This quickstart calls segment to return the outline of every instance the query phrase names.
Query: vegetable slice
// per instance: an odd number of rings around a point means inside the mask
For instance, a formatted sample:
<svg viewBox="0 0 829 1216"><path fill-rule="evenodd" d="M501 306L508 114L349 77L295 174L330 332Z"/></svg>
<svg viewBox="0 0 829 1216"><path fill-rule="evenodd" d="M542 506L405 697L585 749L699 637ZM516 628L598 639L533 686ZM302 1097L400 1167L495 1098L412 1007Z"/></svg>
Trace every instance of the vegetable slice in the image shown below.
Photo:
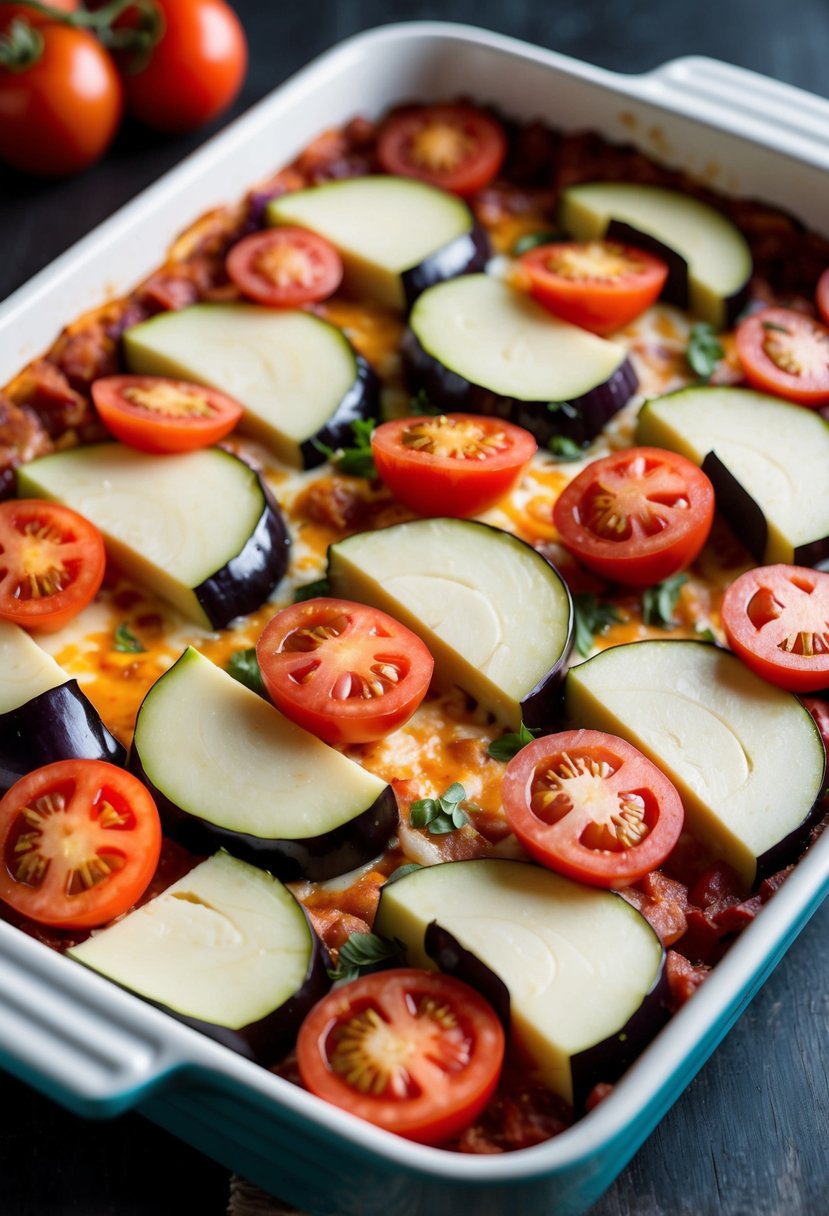
<svg viewBox="0 0 829 1216"><path fill-rule="evenodd" d="M756 389L778 395L804 406L819 408L829 403L829 329L805 314L782 308L767 308L746 318L737 327L736 350L748 381Z"/></svg>
<svg viewBox="0 0 829 1216"><path fill-rule="evenodd" d="M226 260L227 274L244 295L258 303L273 307L297 307L304 304L325 299L336 291L343 277L342 262L335 248L317 234L294 226L250 234L233 246Z"/></svg>
<svg viewBox="0 0 829 1216"><path fill-rule="evenodd" d="M386 173L413 177L461 195L471 194L485 185L496 176L506 153L506 137L502 125L490 115L472 106L451 104L408 108L387 118L378 135L377 156Z"/></svg>
<svg viewBox="0 0 829 1216"><path fill-rule="evenodd" d="M157 453L188 451L215 444L235 428L244 413L240 404L223 393L187 382L148 376L113 376L98 379L92 385L92 394L97 412L107 428L115 437L130 446L146 452Z"/></svg>

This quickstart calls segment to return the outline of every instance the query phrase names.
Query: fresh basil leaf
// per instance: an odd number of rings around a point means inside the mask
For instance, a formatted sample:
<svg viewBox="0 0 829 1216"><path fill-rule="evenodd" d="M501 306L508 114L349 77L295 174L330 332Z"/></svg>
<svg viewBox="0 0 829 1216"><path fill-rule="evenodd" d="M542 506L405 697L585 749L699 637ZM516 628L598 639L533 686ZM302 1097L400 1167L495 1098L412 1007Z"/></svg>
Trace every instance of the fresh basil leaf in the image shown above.
<svg viewBox="0 0 829 1216"><path fill-rule="evenodd" d="M146 652L146 648L136 636L131 631L125 623L121 623L116 629L114 633L113 650L124 653L142 653Z"/></svg>
<svg viewBox="0 0 829 1216"><path fill-rule="evenodd" d="M502 761L509 761L524 747L533 741L540 733L540 728L528 728L522 721L518 732L510 732L491 742L486 753L492 758Z"/></svg>
<svg viewBox="0 0 829 1216"><path fill-rule="evenodd" d="M400 957L406 950L405 944L398 938L388 939L372 933L357 933L351 933L339 950L337 968L328 970L328 977L335 981L347 981L357 978L364 970L377 967L384 963Z"/></svg>
<svg viewBox="0 0 829 1216"><path fill-rule="evenodd" d="M623 621L623 617L615 605L602 601L593 593L575 593L573 597L575 620L575 642L578 653L585 657L590 654L596 637L604 635L612 625Z"/></svg>
<svg viewBox="0 0 829 1216"><path fill-rule="evenodd" d="M265 689L256 657L256 651L254 647L237 650L231 656L227 668L228 673L239 682L261 696L265 696Z"/></svg>
<svg viewBox="0 0 829 1216"><path fill-rule="evenodd" d="M512 256L517 257L539 246L558 242L562 239L560 234L551 230L539 230L534 232L524 234L515 241L511 250Z"/></svg>
<svg viewBox="0 0 829 1216"><path fill-rule="evenodd" d="M723 358L725 353L714 329L709 323L699 322L692 326L689 342L686 351L686 359L690 367L697 375L702 383L708 383L719 361Z"/></svg>
<svg viewBox="0 0 829 1216"><path fill-rule="evenodd" d="M411 803L409 815L411 826L418 829L427 827L430 823L440 812L440 808L436 799L430 798L423 798Z"/></svg>
<svg viewBox="0 0 829 1216"><path fill-rule="evenodd" d="M458 782L454 782L449 786L440 799L441 803L445 804L457 804L464 801L466 795L463 785Z"/></svg>
<svg viewBox="0 0 829 1216"><path fill-rule="evenodd" d="M446 834L464 826L468 821L468 817L460 804L464 804L470 809L478 809L476 805L468 801L463 785L455 781L440 797L418 799L411 804L409 816L411 826L415 828L425 828L432 834Z"/></svg>
<svg viewBox="0 0 829 1216"><path fill-rule="evenodd" d="M568 401L561 401L559 402L548 402L546 406L549 412L555 414L560 413L571 421L580 417L580 410L578 406Z"/></svg>
<svg viewBox="0 0 829 1216"><path fill-rule="evenodd" d="M711 643L717 644L717 638L710 626L705 625L703 622L697 622L694 627L694 632L700 640Z"/></svg>
<svg viewBox="0 0 829 1216"><path fill-rule="evenodd" d="M677 574L642 592L643 619L645 624L656 626L668 630L674 628L677 623L673 616L682 587L687 581L687 575Z"/></svg>
<svg viewBox="0 0 829 1216"><path fill-rule="evenodd" d="M357 419L351 422L352 445L334 450L317 439L312 441L315 447L342 472L348 475L370 479L375 479L377 474L370 441L377 424L375 419Z"/></svg>
<svg viewBox="0 0 829 1216"><path fill-rule="evenodd" d="M557 460L564 462L571 462L581 460L584 455L583 447L570 438L562 435L556 435L550 439L547 446L549 450Z"/></svg>
<svg viewBox="0 0 829 1216"><path fill-rule="evenodd" d="M323 578L300 586L296 588L294 595L294 604L318 597L330 595L330 585L327 579Z"/></svg>
<svg viewBox="0 0 829 1216"><path fill-rule="evenodd" d="M414 863L405 864L397 868L387 879L384 886L387 886L424 867L418 863Z"/></svg>

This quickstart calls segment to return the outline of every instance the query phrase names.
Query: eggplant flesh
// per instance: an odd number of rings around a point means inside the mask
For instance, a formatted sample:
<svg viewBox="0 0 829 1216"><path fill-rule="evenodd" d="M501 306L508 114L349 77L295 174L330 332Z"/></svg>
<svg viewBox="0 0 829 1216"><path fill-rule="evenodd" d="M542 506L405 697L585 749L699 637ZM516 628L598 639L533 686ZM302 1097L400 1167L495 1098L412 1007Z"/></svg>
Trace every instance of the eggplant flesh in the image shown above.
<svg viewBox="0 0 829 1216"><path fill-rule="evenodd" d="M353 439L353 422L378 418L380 406L380 381L363 356L355 355L357 374L353 384L323 428L317 434L301 443L299 448L304 469L315 468L327 459L323 446L335 450L349 445Z"/></svg>

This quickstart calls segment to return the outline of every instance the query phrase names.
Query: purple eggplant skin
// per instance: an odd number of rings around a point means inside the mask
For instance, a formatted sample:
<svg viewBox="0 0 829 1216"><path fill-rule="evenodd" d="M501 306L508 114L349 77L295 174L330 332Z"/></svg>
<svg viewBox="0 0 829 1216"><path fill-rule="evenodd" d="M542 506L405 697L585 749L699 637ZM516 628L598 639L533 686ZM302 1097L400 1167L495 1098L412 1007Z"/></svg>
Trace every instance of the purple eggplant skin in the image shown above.
<svg viewBox="0 0 829 1216"><path fill-rule="evenodd" d="M212 823L172 802L150 779L133 744L130 754L128 767L149 789L157 805L165 832L192 853L208 855L222 849L240 859L269 872L285 883L304 878L310 881L321 881L338 876L369 862L384 850L399 821L397 802L391 786L386 786L374 803L350 821L317 837L298 839L281 839L265 838L231 830Z"/></svg>
<svg viewBox="0 0 829 1216"><path fill-rule="evenodd" d="M461 945L453 935L435 920L426 926L424 937L424 950L441 971L467 984L487 1000L497 1015L508 1038L511 1026L510 999L509 989L502 979L473 953Z"/></svg>
<svg viewBox="0 0 829 1216"><path fill-rule="evenodd" d="M573 645L572 611L567 645L556 663L529 694L521 700L522 720L525 726L531 729L548 730L561 727L564 717L563 698L562 693L563 679L566 674Z"/></svg>
<svg viewBox="0 0 829 1216"><path fill-rule="evenodd" d="M256 477L264 499L263 510L252 533L239 553L195 588L194 593L212 626L217 629L226 627L236 617L245 615L259 608L284 576L288 567L290 552L290 535L279 506L257 472Z"/></svg>
<svg viewBox="0 0 829 1216"><path fill-rule="evenodd" d="M300 451L305 469L317 467L328 458L323 449L327 447L334 450L352 445L353 439L352 424L357 420L378 419L380 407L380 382L374 371L362 356L355 355L357 375L352 385L326 424L317 434L300 444Z"/></svg>
<svg viewBox="0 0 829 1216"><path fill-rule="evenodd" d="M42 693L15 709L0 716L0 793L4 793L22 776L44 765L64 759L80 759L99 760L123 767L127 758L126 749L109 731L74 678Z"/></svg>
<svg viewBox="0 0 829 1216"><path fill-rule="evenodd" d="M600 433L608 421L628 402L638 386L638 379L630 360L625 358L606 382L593 388L579 398L560 402L528 401L501 395L481 385L474 384L448 368L425 350L412 330L408 329L404 336L401 349L407 385L412 393L423 391L430 401L450 411L473 413L501 418L528 430L544 448L555 438L562 437L581 445L588 443Z"/></svg>
<svg viewBox="0 0 829 1216"><path fill-rule="evenodd" d="M466 274L477 273L483 270L491 255L489 240L485 231L476 221L468 231L457 236L446 245L437 250L416 266L403 272L401 278L407 306L411 307L422 292L440 282Z"/></svg>

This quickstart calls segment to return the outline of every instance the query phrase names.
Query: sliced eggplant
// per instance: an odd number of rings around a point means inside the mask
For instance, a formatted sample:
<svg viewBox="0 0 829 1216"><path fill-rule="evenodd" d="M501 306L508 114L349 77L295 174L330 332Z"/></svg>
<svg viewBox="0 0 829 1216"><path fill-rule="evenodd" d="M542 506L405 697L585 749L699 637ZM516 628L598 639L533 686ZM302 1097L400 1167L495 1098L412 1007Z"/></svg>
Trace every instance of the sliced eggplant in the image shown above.
<svg viewBox="0 0 829 1216"><path fill-rule="evenodd" d="M555 568L532 547L508 533L476 521L440 518L412 521L373 532L355 534L329 548L329 578L332 594L372 604L404 623L422 638L435 659L436 680L443 685L462 687L508 727L517 730L522 718L528 726L548 725L557 701L557 687L572 645L572 605L568 589Z"/></svg>
<svg viewBox="0 0 829 1216"><path fill-rule="evenodd" d="M60 760L74 758L102 760L119 765L125 764L126 750L106 728L97 712L78 685L26 632L10 622L0 621L0 793L4 792L22 776L40 766Z"/></svg>
<svg viewBox="0 0 829 1216"><path fill-rule="evenodd" d="M283 461L297 467L313 467L326 459L316 443L338 448L351 440L351 424L356 418L377 417L379 381L365 360L356 354L341 330L306 311L272 309L242 303L208 303L163 313L127 330L122 341L129 370L142 374L171 376L216 388L237 399L246 411L240 428L260 440Z"/></svg>
<svg viewBox="0 0 829 1216"><path fill-rule="evenodd" d="M548 1085L578 1110L595 1082L615 1080L667 1018L663 972L664 951L655 933L643 916L616 893L589 888L531 864L501 859L481 859L421 868L382 889L374 931L385 937L399 937L406 945L409 965L425 967L444 961L463 979L489 991L469 957L495 975L508 989L511 1031ZM432 958L426 948L427 936L443 945ZM456 968L447 938L458 943Z"/></svg>
<svg viewBox="0 0 829 1216"><path fill-rule="evenodd" d="M233 455L217 447L180 455L150 455L116 444L100 444L48 455L17 469L19 494L54 499L70 506L97 525L103 534L111 557L137 581L146 583L191 619L207 628L219 628L259 607L282 578L287 567L290 543L286 525L276 504L253 469Z"/></svg>
<svg viewBox="0 0 829 1216"><path fill-rule="evenodd" d="M304 877L317 881L342 874L372 859L383 850L398 822L396 801L388 784L282 716L274 707L190 647L150 690L140 707L129 765L152 790L168 832L194 853L212 852L219 846L288 880Z"/></svg>
<svg viewBox="0 0 829 1216"><path fill-rule="evenodd" d="M751 390L725 387L692 387L649 401L638 417L636 441L677 451L701 466L714 484L717 506L758 562L815 566L829 560L829 496L826 491L829 462L829 425L817 412Z"/></svg>
<svg viewBox="0 0 829 1216"><path fill-rule="evenodd" d="M160 895L68 951L73 958L235 1050L267 1066L274 1063L292 1045L299 1023L330 986L326 973L327 956L300 905L283 885L269 874L221 852L198 865Z"/></svg>
<svg viewBox="0 0 829 1216"><path fill-rule="evenodd" d="M725 215L693 196L652 185L611 182L595 182L568 187L561 193L558 221L567 233L580 241L605 237L655 253L668 261L669 275L663 295L671 302L689 310L721 330L732 322L745 304L752 267L751 251L744 236Z"/></svg>
<svg viewBox="0 0 829 1216"><path fill-rule="evenodd" d="M733 867L749 888L795 859L807 842L823 787L825 751L813 718L795 697L757 677L733 654L708 643L681 640L654 640L612 647L570 670L565 683L566 714L573 724L615 733L643 751L669 778L681 794L690 832Z"/></svg>
<svg viewBox="0 0 829 1216"><path fill-rule="evenodd" d="M387 308L404 311L424 289L438 282L483 269L489 256L488 240L466 203L456 196L409 177L377 176L335 181L284 195L267 205L266 220L269 225L295 224L319 233L337 247L344 264L346 291Z"/></svg>
<svg viewBox="0 0 829 1216"><path fill-rule="evenodd" d="M594 438L634 393L638 382L624 347L555 318L526 294L515 290L503 282L487 275L469 275L431 288L422 295L413 308L402 349L407 378L413 391L423 390L431 400L447 409L499 416L529 430L542 445L560 435L581 444Z"/></svg>

